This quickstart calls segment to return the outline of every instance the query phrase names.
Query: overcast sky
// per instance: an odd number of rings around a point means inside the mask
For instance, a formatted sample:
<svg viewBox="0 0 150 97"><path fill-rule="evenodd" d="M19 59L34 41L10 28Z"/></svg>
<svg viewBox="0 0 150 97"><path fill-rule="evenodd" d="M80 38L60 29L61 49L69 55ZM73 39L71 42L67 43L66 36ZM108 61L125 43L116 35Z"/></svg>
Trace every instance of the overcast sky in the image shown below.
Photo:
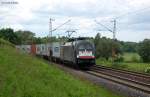
<svg viewBox="0 0 150 97"><path fill-rule="evenodd" d="M0 0L0 28L5 27L10 27L16 30L29 30L35 33L37 37L40 37L47 36L49 31L49 18L53 18L54 19L53 24L53 28L54 28L62 24L68 20L71 19L71 21L57 30L53 32L53 36L58 36L58 34L61 36L65 36L67 35L66 30L73 29L77 30L76 31L72 36L78 37L79 36L94 36L98 33L101 33L102 36L104 36L112 38L112 33L108 31L100 25L96 24L94 20L96 20L110 29L114 28L113 27L113 22L111 21L115 18L117 22L116 21L117 32L116 37L118 40L129 41L134 41L138 42L141 41L146 38L150 39L150 0Z"/></svg>

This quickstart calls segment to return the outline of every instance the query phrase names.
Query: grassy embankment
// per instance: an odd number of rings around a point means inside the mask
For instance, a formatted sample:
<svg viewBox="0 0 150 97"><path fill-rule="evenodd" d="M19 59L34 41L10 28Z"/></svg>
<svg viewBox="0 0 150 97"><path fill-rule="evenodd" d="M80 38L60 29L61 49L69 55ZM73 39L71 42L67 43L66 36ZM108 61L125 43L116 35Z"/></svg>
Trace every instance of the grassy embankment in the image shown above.
<svg viewBox="0 0 150 97"><path fill-rule="evenodd" d="M12 47L3 45L2 41L1 43L0 41L0 97L121 97L117 95L116 95L109 91L101 87L98 87L88 82L78 80L72 76L57 68L53 65L49 65L41 59L33 57L29 55L21 53Z"/></svg>
<svg viewBox="0 0 150 97"><path fill-rule="evenodd" d="M115 67L114 64L113 66L111 61L101 60L103 59L97 59L97 64L105 66L114 67L115 68L119 68L133 71L142 72L146 72L144 71L148 68L150 68L150 63L144 63L140 62L140 56L136 53L124 53L124 56L123 54L124 61L122 62L117 63L117 66Z"/></svg>

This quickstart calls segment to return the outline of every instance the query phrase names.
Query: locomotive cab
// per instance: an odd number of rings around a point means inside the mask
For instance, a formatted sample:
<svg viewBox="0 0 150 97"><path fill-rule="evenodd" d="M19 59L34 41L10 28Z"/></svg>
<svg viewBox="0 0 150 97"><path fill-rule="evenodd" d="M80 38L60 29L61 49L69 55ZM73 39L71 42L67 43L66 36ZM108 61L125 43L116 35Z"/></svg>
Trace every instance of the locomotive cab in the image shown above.
<svg viewBox="0 0 150 97"><path fill-rule="evenodd" d="M90 42L85 40L83 41L82 39L80 42L79 40L76 46L76 57L77 63L80 67L84 66L82 67L89 67L93 65L95 65L95 49L94 45Z"/></svg>

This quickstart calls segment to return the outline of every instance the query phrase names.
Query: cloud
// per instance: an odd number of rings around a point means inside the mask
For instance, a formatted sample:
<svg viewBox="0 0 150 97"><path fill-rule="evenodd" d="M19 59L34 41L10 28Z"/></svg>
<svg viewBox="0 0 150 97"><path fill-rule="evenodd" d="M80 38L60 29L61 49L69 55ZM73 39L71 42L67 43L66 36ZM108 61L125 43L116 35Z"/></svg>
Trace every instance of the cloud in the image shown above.
<svg viewBox="0 0 150 97"><path fill-rule="evenodd" d="M0 4L0 22L2 26L0 27L8 27L6 26L12 27L16 29L30 30L37 34L35 35L38 36L44 36L48 35L49 25L49 19L50 17L54 19L53 24L53 28L54 28L62 24L69 19L72 21L68 23L53 33L53 35L62 34L62 35L66 35L65 31L69 29L78 29L77 32L79 33L75 33L72 35L79 36L95 36L96 33L99 32L103 35L102 36L112 37L112 33L111 33L101 26L94 22L95 18L97 20L111 29L113 28L112 20L115 16L120 18L117 18L117 38L121 40L138 41L148 37L150 38L149 34L150 28L150 21L149 17L150 17L148 6L150 6L150 1L148 0L94 0L13 0L18 2L18 4L14 5L4 5ZM139 13L133 14L133 12L137 12L141 9L143 9L142 11L139 11ZM134 34L138 37L134 39ZM103 31L98 31L98 29L105 30Z"/></svg>

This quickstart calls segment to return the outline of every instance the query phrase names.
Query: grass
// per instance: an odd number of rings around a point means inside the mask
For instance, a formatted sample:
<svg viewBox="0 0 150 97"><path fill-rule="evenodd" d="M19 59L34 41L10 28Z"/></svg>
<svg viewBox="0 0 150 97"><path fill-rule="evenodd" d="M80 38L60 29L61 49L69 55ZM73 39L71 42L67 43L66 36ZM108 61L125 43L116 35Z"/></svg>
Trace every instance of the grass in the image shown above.
<svg viewBox="0 0 150 97"><path fill-rule="evenodd" d="M0 46L6 45L9 46L15 47L15 45L13 45L13 44L9 42L4 40L5 39L0 38Z"/></svg>
<svg viewBox="0 0 150 97"><path fill-rule="evenodd" d="M150 63L144 63L140 62L140 56L136 53L125 53L123 57L124 58L124 62L115 63L118 65L115 67L115 65L112 65L112 62L100 59L97 59L96 62L97 64L105 66L113 67L123 69L128 70L139 72L145 73L145 70L148 68L150 68Z"/></svg>
<svg viewBox="0 0 150 97"><path fill-rule="evenodd" d="M121 97L117 95L105 89L106 88L96 86L86 81L81 81L75 78L69 74L57 68L53 65L49 65L41 59L22 53L21 53L12 47L6 46L0 46L0 97Z"/></svg>
<svg viewBox="0 0 150 97"><path fill-rule="evenodd" d="M145 73L146 68L149 68L150 67L150 63L133 63L119 62L121 63L117 63L117 67L114 68L118 68L128 70L139 72ZM99 59L97 59L97 64L99 65L111 67L114 67L114 64L113 66L111 62L102 61ZM119 65L121 66L118 66Z"/></svg>
<svg viewBox="0 0 150 97"><path fill-rule="evenodd" d="M139 53L124 53L123 58L124 58L124 62L140 62L140 60L141 60L139 55L137 54Z"/></svg>

